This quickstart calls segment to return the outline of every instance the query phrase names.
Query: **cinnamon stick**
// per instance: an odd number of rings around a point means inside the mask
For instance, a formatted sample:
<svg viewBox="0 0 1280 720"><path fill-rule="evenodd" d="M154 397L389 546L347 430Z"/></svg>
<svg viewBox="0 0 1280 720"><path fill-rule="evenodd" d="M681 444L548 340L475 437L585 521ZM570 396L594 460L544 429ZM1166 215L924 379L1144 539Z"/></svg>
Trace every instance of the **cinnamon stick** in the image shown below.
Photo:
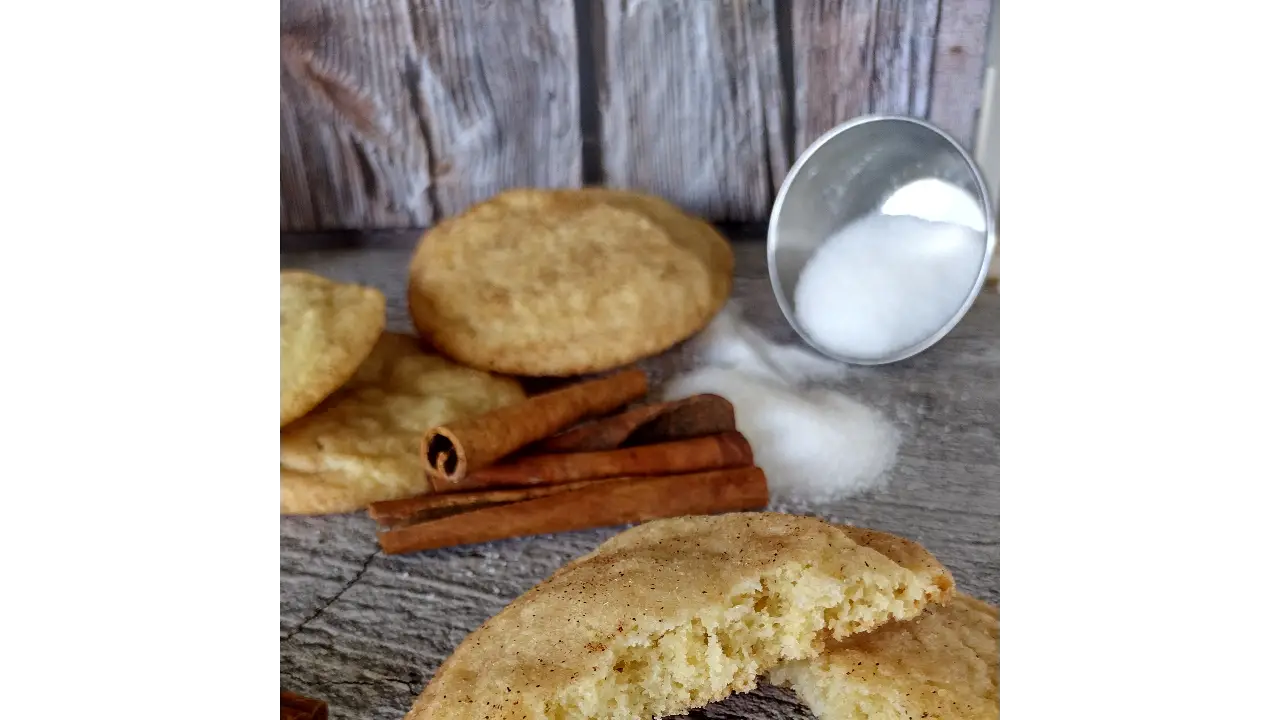
<svg viewBox="0 0 1280 720"><path fill-rule="evenodd" d="M586 417L612 411L644 395L648 390L646 377L642 370L632 369L607 377L575 384L558 390L534 396L522 402L457 422L431 429L424 435L421 448L423 467L434 490L444 491L468 473L484 468L520 448L547 437Z"/></svg>
<svg viewBox="0 0 1280 720"><path fill-rule="evenodd" d="M611 526L669 517L762 509L768 503L768 486L763 472L755 466L682 475L593 481L581 488L558 493L546 497L491 507L380 532L377 539L385 554L397 554L525 536Z"/></svg>
<svg viewBox="0 0 1280 720"><path fill-rule="evenodd" d="M508 489L471 492L455 492L426 495L403 499L377 502L368 506L368 515L382 527L398 527L500 504L505 504L543 497L586 486L596 481L580 481L560 484L522 487Z"/></svg>
<svg viewBox="0 0 1280 720"><path fill-rule="evenodd" d="M458 489L543 485L583 480L629 476L671 475L709 470L749 466L753 464L752 450L746 438L738 431L664 443L596 452L561 453L527 456L473 472L453 485Z"/></svg>
<svg viewBox="0 0 1280 720"><path fill-rule="evenodd" d="M305 697L281 689L281 720L327 720L328 716L327 702Z"/></svg>
<svg viewBox="0 0 1280 720"><path fill-rule="evenodd" d="M733 405L726 399L717 395L703 394L679 400L640 406L613 416L584 422L536 444L530 449L535 452L580 452L609 450L629 445L641 445L733 431L736 427Z"/></svg>

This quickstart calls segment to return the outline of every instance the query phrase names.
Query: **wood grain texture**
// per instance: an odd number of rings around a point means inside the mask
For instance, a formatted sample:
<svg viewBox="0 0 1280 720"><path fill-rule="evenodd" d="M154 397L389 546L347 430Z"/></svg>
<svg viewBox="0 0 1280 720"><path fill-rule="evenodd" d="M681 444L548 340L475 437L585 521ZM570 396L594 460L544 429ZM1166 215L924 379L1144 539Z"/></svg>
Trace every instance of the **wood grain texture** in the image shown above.
<svg viewBox="0 0 1280 720"><path fill-rule="evenodd" d="M839 123L869 112L876 24L876 0L815 0L794 5L792 19L794 82L795 151L797 155L821 135Z"/></svg>
<svg viewBox="0 0 1280 720"><path fill-rule="evenodd" d="M620 529L614 528L523 538L393 557L376 552L374 524L363 515L281 519L281 686L329 702L333 718L401 719L436 668L471 630L567 561L590 550ZM986 291L950 335L930 350L899 364L860 370L846 388L852 395L885 411L905 431L899 459L885 489L833 504L775 504L773 508L884 530L921 542L952 570L960 590L999 604L999 295ZM321 251L281 254L281 264L381 288L388 296L389 330L412 331L404 305L403 282L411 248ZM736 269L734 297L757 326L773 340L796 342L770 291L762 241L735 241ZM811 717L789 692L766 686L689 714L694 718L765 720ZM643 363L654 385L693 365L685 347L679 347Z"/></svg>
<svg viewBox="0 0 1280 720"><path fill-rule="evenodd" d="M993 0L817 0L779 5L777 0L484 0L281 0L281 225L284 230L379 229L429 225L505 188L514 186L577 187L586 174L611 186L652 191L712 220L763 221L794 157L825 131L845 120L870 112L925 116L971 147L982 94L983 66Z"/></svg>
<svg viewBox="0 0 1280 720"><path fill-rule="evenodd" d="M517 185L571 187L581 185L581 162L576 33L572 0L541 0L535 3L475 2L468 0L281 0L281 223L285 230L421 226L457 212L503 188Z"/></svg>
<svg viewBox="0 0 1280 720"><path fill-rule="evenodd" d="M871 83L870 109L872 113L926 117L930 102L930 88L939 10L941 0L878 0L876 12L876 31Z"/></svg>
<svg viewBox="0 0 1280 720"><path fill-rule="evenodd" d="M835 125L863 114L893 114L927 118L938 123L968 147L972 144L974 119L981 104L982 59L991 0L818 0L794 5L792 31L795 74L795 146L798 153Z"/></svg>
<svg viewBox="0 0 1280 720"><path fill-rule="evenodd" d="M992 21L994 0L942 0L933 65L933 76L928 119L969 147L973 147L982 100L989 32L989 27Z"/></svg>
<svg viewBox="0 0 1280 720"><path fill-rule="evenodd" d="M776 11L773 0L601 0L602 47L598 48L603 176L609 186L641 189L663 196L689 211L716 220L756 220L767 216L773 195L789 167L782 128L783 86L778 54Z"/></svg>

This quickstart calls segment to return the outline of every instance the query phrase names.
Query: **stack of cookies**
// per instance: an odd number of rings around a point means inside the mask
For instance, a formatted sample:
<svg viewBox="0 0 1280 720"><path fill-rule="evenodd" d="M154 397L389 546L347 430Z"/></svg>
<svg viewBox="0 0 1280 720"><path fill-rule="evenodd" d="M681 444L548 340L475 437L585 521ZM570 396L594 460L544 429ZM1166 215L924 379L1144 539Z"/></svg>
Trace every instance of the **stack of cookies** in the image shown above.
<svg viewBox="0 0 1280 720"><path fill-rule="evenodd" d="M734 270L730 245L709 225L652 196L608 189L506 191L426 231L408 269L408 305L418 337L386 332L386 299L378 290L293 271L281 272L281 512L291 514L343 513L361 509L372 503L410 497L430 492L420 461L419 443L426 430L524 400L522 385L510 376L566 378L618 368L667 349L704 327L728 299Z"/></svg>
<svg viewBox="0 0 1280 720"><path fill-rule="evenodd" d="M466 367L423 349L414 336L385 332L385 297L375 289L335 282L308 273L281 272L281 512L291 514L349 513L375 502L419 494L429 490L417 455L423 428L484 412L525 398L518 382Z"/></svg>

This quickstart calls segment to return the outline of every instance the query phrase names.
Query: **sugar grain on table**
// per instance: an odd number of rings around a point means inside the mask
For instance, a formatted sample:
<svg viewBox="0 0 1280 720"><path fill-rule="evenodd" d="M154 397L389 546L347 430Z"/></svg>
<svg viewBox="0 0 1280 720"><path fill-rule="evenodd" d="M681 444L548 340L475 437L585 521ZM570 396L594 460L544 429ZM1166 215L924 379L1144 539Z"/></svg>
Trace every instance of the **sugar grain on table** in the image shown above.
<svg viewBox="0 0 1280 720"><path fill-rule="evenodd" d="M895 460L900 432L877 410L827 385L850 376L852 369L801 348L773 343L743 320L739 309L731 304L693 343L698 368L673 380L664 387L665 398L676 399L702 393L718 394L733 402L739 429L752 445L757 465L765 471L772 499L830 502L882 485Z"/></svg>

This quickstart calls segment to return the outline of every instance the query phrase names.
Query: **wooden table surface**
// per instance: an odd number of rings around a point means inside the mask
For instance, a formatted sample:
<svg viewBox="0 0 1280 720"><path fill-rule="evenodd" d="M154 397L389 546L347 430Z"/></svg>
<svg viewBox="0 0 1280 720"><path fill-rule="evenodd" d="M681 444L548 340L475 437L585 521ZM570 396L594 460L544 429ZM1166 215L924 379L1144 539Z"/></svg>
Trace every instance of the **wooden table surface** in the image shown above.
<svg viewBox="0 0 1280 720"><path fill-rule="evenodd" d="M437 667L471 630L567 561L594 548L621 527L518 539L398 556L379 553L372 523L363 513L340 516L281 518L280 681L282 688L328 701L333 718L400 719ZM999 295L988 290L948 338L920 356L891 366L860 370L848 384L849 393L884 410L905 430L898 460L886 489L830 505L775 505L771 509L816 515L835 521L888 531L921 542L951 569L961 590L999 604ZM392 248L282 252L281 268L300 268L381 288L388 297L388 329L411 331L403 296L409 251L400 243ZM762 241L735 242L738 265L734 296L766 333L778 340L795 340L774 302L767 276ZM758 690L691 713L692 717L749 719L811 717L789 692L763 685ZM654 385L691 365L688 356L678 348L643 363Z"/></svg>

